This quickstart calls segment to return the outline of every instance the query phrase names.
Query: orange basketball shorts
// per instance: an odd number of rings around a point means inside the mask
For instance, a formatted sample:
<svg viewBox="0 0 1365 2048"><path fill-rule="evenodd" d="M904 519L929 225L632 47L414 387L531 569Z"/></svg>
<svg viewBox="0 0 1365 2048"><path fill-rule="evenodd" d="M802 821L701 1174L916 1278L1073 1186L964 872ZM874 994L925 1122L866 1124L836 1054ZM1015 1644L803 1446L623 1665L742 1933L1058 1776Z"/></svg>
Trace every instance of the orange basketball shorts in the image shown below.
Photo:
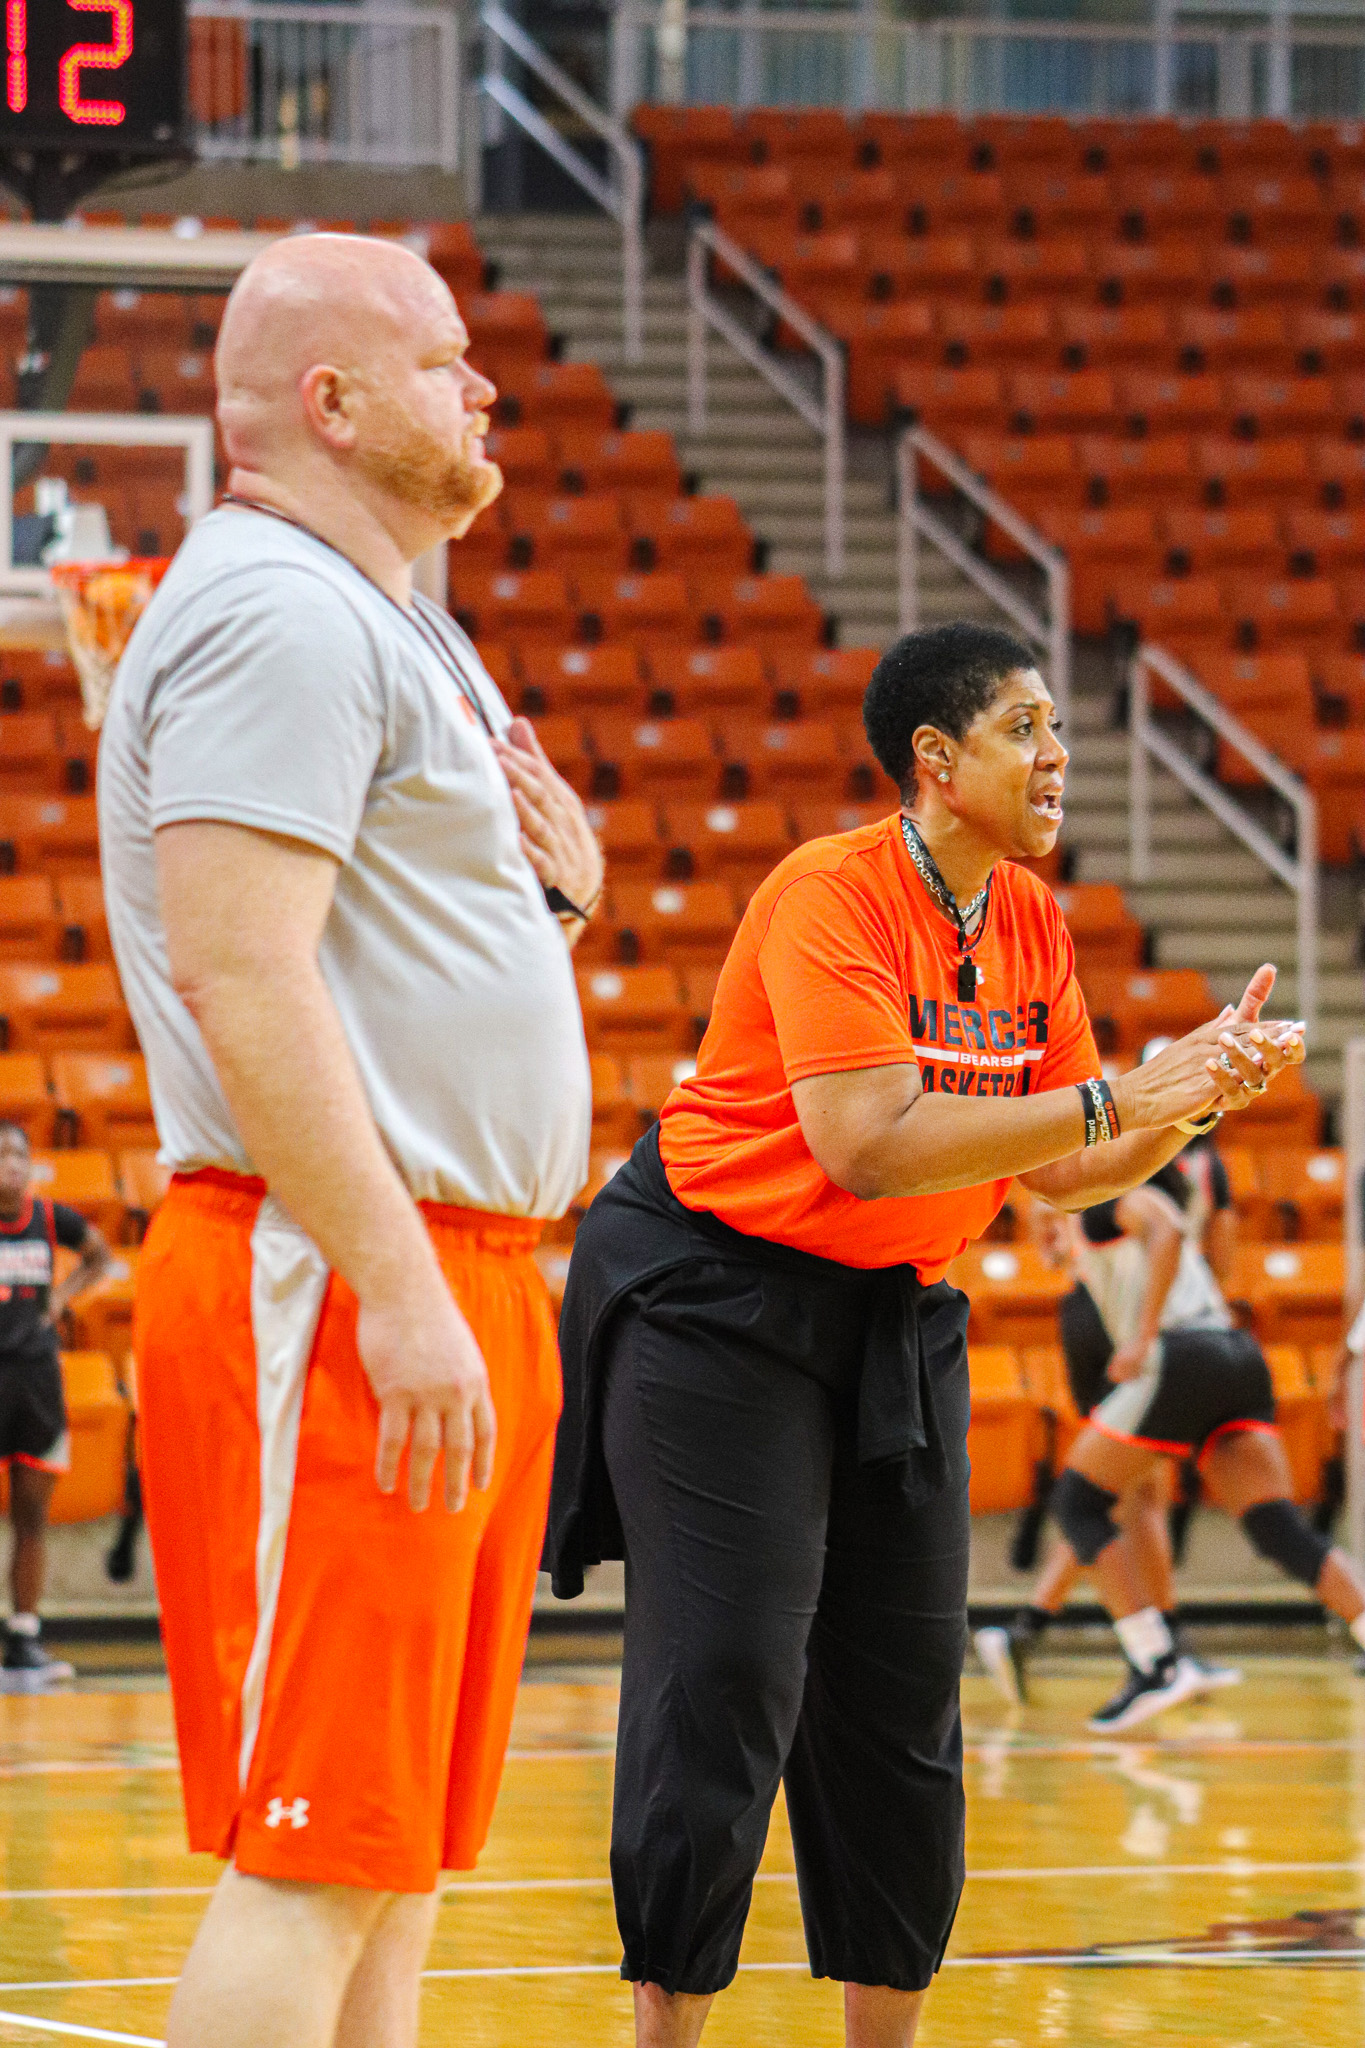
<svg viewBox="0 0 1365 2048"><path fill-rule="evenodd" d="M239 1871L264 1877L419 1893L432 1889L442 1868L472 1868L486 1838L507 1747L545 1521L561 1380L552 1310L532 1255L539 1224L424 1204L440 1263L486 1359L499 1428L493 1481L454 1516L437 1499L420 1515L406 1505L406 1468L392 1497L376 1488L377 1407L356 1352L356 1298L256 1183L224 1173L177 1177L154 1220L139 1263L135 1320L146 1510L157 1574L192 1848L232 1858Z"/></svg>

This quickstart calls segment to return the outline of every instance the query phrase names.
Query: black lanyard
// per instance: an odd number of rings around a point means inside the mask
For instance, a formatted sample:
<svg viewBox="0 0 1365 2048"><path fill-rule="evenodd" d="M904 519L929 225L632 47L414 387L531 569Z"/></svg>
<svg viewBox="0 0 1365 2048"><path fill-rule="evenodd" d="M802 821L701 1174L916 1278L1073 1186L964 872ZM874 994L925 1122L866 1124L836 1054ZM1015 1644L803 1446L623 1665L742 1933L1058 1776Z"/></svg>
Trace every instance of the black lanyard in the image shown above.
<svg viewBox="0 0 1365 2048"><path fill-rule="evenodd" d="M901 816L902 835L907 852L930 895L956 926L961 957L957 967L957 995L960 1002L975 1001L979 976L972 954L983 936L989 912L991 877L963 913L913 822L903 812ZM981 918L974 936L968 936L968 919Z"/></svg>
<svg viewBox="0 0 1365 2048"><path fill-rule="evenodd" d="M274 507L226 492L220 502L263 514L290 525L336 555L371 585L372 589L416 632L426 648L435 653L442 667L455 683L463 699L490 738L497 737L479 695L467 681L443 634L425 614L419 597L410 611L400 604L340 549L300 521Z"/></svg>

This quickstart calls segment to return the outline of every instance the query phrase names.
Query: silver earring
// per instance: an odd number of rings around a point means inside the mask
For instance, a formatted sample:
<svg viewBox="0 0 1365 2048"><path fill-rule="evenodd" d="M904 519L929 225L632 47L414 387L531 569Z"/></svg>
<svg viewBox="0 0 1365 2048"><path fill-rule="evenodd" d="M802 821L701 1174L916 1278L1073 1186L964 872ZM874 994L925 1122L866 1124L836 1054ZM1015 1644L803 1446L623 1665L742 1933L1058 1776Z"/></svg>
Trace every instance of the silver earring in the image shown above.
<svg viewBox="0 0 1365 2048"><path fill-rule="evenodd" d="M941 771L938 778L941 783L947 783L950 778L948 771Z"/></svg>

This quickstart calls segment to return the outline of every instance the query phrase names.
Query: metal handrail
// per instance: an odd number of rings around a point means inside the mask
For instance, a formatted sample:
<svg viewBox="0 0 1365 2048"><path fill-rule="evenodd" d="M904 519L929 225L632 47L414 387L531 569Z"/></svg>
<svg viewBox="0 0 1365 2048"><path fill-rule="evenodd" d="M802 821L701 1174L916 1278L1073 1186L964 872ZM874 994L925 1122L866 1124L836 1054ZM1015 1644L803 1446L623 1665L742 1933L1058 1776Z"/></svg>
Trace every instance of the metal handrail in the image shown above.
<svg viewBox="0 0 1365 2048"><path fill-rule="evenodd" d="M1066 558L936 435L920 425L906 428L897 445L897 546L900 626L903 633L916 630L919 622L918 561L920 536L928 540L1039 648L1046 653L1052 697L1064 719L1069 711L1071 688L1070 576ZM1046 616L969 547L959 534L925 503L919 492L918 461L922 455L981 512L1007 532L1045 574L1049 596Z"/></svg>
<svg viewBox="0 0 1365 2048"><path fill-rule="evenodd" d="M495 47L481 83L482 91L528 134L622 229L623 345L627 362L640 362L644 352L644 165L642 149L622 124L603 111L501 5L489 4L480 9L480 21ZM600 173L496 66L498 44L518 59L609 148L616 173L614 184Z"/></svg>
<svg viewBox="0 0 1365 2048"><path fill-rule="evenodd" d="M1318 1011L1319 877L1317 803L1311 791L1175 658L1159 646L1141 643L1130 666L1129 736L1130 876L1136 884L1151 877L1151 757L1155 758L1276 876L1297 898L1298 1012L1312 1031ZM1152 719L1148 675L1149 669L1250 765L1295 811L1298 854L1291 856Z"/></svg>
<svg viewBox="0 0 1365 2048"><path fill-rule="evenodd" d="M704 430L707 404L707 328L714 328L824 440L824 527L826 570L832 577L843 574L845 563L845 484L846 478L845 363L841 344L777 284L760 263L711 221L698 221L691 229L687 251L687 379L689 432L699 434ZM710 291L707 276L709 255L714 255L801 338L822 364L822 394L817 400L794 373L764 347L724 303Z"/></svg>

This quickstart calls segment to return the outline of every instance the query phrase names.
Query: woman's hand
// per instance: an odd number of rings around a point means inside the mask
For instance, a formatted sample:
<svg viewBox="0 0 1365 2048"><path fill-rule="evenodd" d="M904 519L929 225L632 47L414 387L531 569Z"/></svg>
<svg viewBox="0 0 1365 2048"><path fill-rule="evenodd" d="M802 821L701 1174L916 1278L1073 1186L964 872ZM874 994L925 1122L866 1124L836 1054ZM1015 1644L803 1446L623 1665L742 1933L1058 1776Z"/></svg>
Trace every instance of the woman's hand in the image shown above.
<svg viewBox="0 0 1365 2048"><path fill-rule="evenodd" d="M508 782L519 823L523 850L544 887L556 887L580 908L589 909L601 891L604 871L603 856L578 795L549 762L530 721L520 717L514 719L505 737L493 740L494 750Z"/></svg>
<svg viewBox="0 0 1365 2048"><path fill-rule="evenodd" d="M1303 1025L1299 1023L1262 1024L1259 1015L1274 986L1275 969L1267 964L1255 972L1237 1009L1227 1008L1215 1019L1176 1042L1113 1086L1122 1129L1168 1127L1184 1120L1196 1121L1213 1112L1233 1112L1255 1099L1286 1066L1300 1064L1304 1057Z"/></svg>

